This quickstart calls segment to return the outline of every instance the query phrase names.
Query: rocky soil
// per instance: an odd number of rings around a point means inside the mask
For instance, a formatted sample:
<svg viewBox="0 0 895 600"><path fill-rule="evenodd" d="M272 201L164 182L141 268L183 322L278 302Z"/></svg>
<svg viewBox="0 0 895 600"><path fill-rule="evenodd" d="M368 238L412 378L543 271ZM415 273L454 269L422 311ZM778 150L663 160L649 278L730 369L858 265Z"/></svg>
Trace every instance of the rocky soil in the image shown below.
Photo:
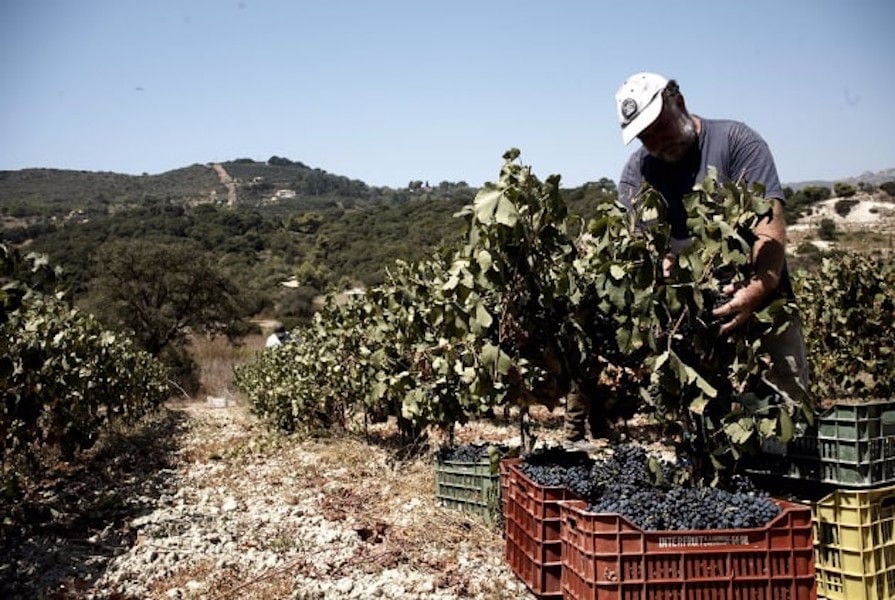
<svg viewBox="0 0 895 600"><path fill-rule="evenodd" d="M179 402L147 422L136 432L124 432L107 440L79 467L60 463L33 489L0 530L0 596L7 598L389 598L394 599L533 598L504 561L502 532L477 518L438 506L434 492L434 467L431 450L403 460L386 428L363 437L298 440L271 435L238 404L217 409L200 402ZM516 425L479 423L458 432L458 443L487 440L512 442Z"/></svg>

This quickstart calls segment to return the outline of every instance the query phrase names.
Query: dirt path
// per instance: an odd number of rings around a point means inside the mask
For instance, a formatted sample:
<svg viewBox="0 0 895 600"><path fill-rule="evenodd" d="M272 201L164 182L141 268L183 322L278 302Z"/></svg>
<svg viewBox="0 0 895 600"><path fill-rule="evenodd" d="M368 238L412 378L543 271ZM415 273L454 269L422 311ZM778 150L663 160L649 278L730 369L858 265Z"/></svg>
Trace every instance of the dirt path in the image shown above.
<svg viewBox="0 0 895 600"><path fill-rule="evenodd" d="M146 435L152 440L113 441L70 481L62 473L49 475L47 487L36 492L28 509L44 521L21 531L0 560L0 597L13 598L57 597L64 598L277 598L391 598L396 600L474 598L494 600L533 598L503 560L504 543L500 531L473 517L438 506L434 496L434 468L430 455L399 462L384 429L366 440L354 436L301 441L272 434L236 403L220 409L196 401L171 403ZM484 424L462 434L476 440L512 435L512 427ZM58 515L68 524L61 528Z"/></svg>
<svg viewBox="0 0 895 600"><path fill-rule="evenodd" d="M225 186L227 190L227 205L231 207L235 206L237 202L237 187L235 182L220 163L215 163L211 166L218 174L221 184Z"/></svg>

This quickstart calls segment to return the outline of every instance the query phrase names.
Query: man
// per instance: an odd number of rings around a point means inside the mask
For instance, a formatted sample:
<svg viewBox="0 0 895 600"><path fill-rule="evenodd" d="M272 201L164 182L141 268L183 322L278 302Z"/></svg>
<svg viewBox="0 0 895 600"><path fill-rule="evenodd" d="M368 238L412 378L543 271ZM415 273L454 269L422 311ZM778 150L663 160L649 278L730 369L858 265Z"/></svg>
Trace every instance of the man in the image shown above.
<svg viewBox="0 0 895 600"><path fill-rule="evenodd" d="M269 348L281 345L287 342L291 341L291 336L283 324L278 324L266 340L265 347Z"/></svg>
<svg viewBox="0 0 895 600"><path fill-rule="evenodd" d="M677 83L655 73L642 72L629 77L616 92L617 113L625 145L638 138L643 145L628 160L623 170L618 187L619 201L629 209L636 203L642 182L646 181L661 194L667 203L672 239L664 267L669 273L674 256L689 244L685 212L682 200L706 175L709 166L715 167L721 183L733 181L762 184L766 198L772 199L773 215L770 220L762 220L755 230L756 238L752 254L753 278L744 286L724 291L732 294L731 300L714 311L714 315L725 322L721 329L723 333L731 332L745 323L753 313L781 295L793 298L785 260L785 225L781 202L784 197L771 152L763 139L749 127L738 121L706 119L689 113ZM763 341L764 349L771 355L772 365L767 379L798 402L806 397L808 384L808 372L800 321L796 315L783 334ZM566 439L570 442L582 439L588 399L575 389L567 398Z"/></svg>

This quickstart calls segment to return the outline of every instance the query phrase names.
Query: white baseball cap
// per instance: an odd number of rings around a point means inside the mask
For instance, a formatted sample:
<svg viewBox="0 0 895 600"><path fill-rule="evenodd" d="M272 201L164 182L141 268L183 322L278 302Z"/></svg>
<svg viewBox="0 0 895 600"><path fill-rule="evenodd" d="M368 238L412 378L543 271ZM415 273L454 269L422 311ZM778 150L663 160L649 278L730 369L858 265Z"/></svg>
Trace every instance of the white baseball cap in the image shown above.
<svg viewBox="0 0 895 600"><path fill-rule="evenodd" d="M631 76L621 85L616 94L617 114L622 130L623 143L628 144L645 129L654 122L661 112L663 106L662 93L669 81L663 76L648 72L641 72Z"/></svg>

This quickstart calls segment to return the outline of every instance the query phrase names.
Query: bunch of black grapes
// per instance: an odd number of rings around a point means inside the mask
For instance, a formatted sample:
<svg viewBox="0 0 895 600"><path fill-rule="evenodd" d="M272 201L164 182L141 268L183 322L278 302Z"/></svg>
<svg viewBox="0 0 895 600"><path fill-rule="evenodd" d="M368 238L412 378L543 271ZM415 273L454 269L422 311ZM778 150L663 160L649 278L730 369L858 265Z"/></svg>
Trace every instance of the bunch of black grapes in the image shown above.
<svg viewBox="0 0 895 600"><path fill-rule="evenodd" d="M758 490L749 479L737 476L730 478L726 489L705 486L677 484L680 467L650 456L643 447L632 444L617 444L608 455L596 460L583 452L568 452L559 447L542 449L524 458L520 466L525 475L542 486L567 488L588 503L587 510L591 512L619 514L643 530L689 530L753 528L763 526L779 514L780 509L765 492Z"/></svg>
<svg viewBox="0 0 895 600"><path fill-rule="evenodd" d="M609 460L603 475L603 482L590 500L588 507L589 512L620 514L643 530L689 530L753 528L763 526L779 514L780 509L765 492L759 491L746 477L732 477L727 488L694 485L690 486L674 485L676 466L650 458L642 448L625 449L616 448L617 459Z"/></svg>
<svg viewBox="0 0 895 600"><path fill-rule="evenodd" d="M595 484L594 488L595 493L599 494L605 486L612 482L625 481L634 484L647 486L661 482L670 477L673 466L666 462L651 458L644 447L633 444L615 444L611 450L611 454L595 463L591 474Z"/></svg>
<svg viewBox="0 0 895 600"><path fill-rule="evenodd" d="M477 463L490 458L489 448L493 448L499 456L506 456L509 450L507 446L484 443L478 444L469 444L450 447L443 447L438 450L436 457L439 462Z"/></svg>
<svg viewBox="0 0 895 600"><path fill-rule="evenodd" d="M658 478L650 470L650 461L646 451L643 447L631 444L618 444L613 446L607 456L595 459L585 452L565 450L561 447L543 447L525 457L520 466L524 474L540 485L548 487L564 487L570 490L579 498L589 500L601 496L603 488L610 482L622 480L638 482L646 486Z"/></svg>
<svg viewBox="0 0 895 600"><path fill-rule="evenodd" d="M565 487L581 498L587 498L591 495L593 484L591 472L595 462L586 452L574 451L567 451L560 446L539 448L525 457L520 464L520 468L527 477L539 485L546 487Z"/></svg>

